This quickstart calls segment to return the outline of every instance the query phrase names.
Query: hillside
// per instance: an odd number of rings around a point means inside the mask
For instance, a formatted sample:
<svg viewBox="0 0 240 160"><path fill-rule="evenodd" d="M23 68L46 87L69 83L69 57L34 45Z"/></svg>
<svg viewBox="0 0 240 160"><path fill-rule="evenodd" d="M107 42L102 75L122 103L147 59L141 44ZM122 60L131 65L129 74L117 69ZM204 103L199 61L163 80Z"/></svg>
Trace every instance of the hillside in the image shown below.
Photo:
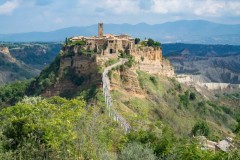
<svg viewBox="0 0 240 160"><path fill-rule="evenodd" d="M189 75L197 82L210 83L208 82L219 83L223 83L240 84L240 46L222 45L204 45L182 44L163 44L163 50L165 51L165 55L169 58L174 67L176 73L180 75L182 74Z"/></svg>
<svg viewBox="0 0 240 160"><path fill-rule="evenodd" d="M193 89L180 84L174 79L169 79L165 77L160 77L148 74L140 70L127 69L123 71L116 70L112 72L111 77L112 86L111 88L115 105L114 108L127 118L132 123L130 123L136 130L145 128L146 127L153 122L159 120L168 125L174 130L175 134L185 136L189 135L194 124L202 120L206 120L211 129L211 135L210 136L213 140L217 137L226 136L231 132L231 128L235 123L235 117L234 112L239 112L239 106L226 105L220 106L214 102L204 100L204 98ZM189 98L190 95L196 95L196 98ZM225 109L230 111L231 113L225 111Z"/></svg>
<svg viewBox="0 0 240 160"><path fill-rule="evenodd" d="M1 66L0 75L0 84L3 84L16 81L28 79L32 78L38 75L42 69L48 65L55 57L59 51L61 46L60 44L50 43L1 43L0 46L0 68Z"/></svg>
<svg viewBox="0 0 240 160"><path fill-rule="evenodd" d="M42 70L45 67L53 61L53 60L59 52L61 48L61 44L59 43L42 43L37 42L33 43L4 43L1 45L7 46L12 56L18 60L22 61L26 64L34 68Z"/></svg>
<svg viewBox="0 0 240 160"><path fill-rule="evenodd" d="M119 34L124 33L131 35L135 37L139 37L143 39L146 37L150 37L159 41L163 43L170 43L179 42L186 43L209 44L226 44L239 45L240 37L240 25L233 25L219 24L201 20L180 20L182 21L169 22L161 24L150 25L148 24L142 23L134 25L126 24L106 24L105 31L109 33ZM24 42L41 41L46 42L61 41L67 37L78 35L88 36L97 34L95 29L98 25L91 25L93 26L79 27L72 27L58 30L50 32L33 32L29 33L7 34L0 34L0 41L20 42Z"/></svg>
<svg viewBox="0 0 240 160"><path fill-rule="evenodd" d="M235 120L240 107L232 104L239 104L239 99L234 99L238 94L227 95L221 103L206 100L193 89L187 87L179 84L176 80L162 76L152 75L140 70L136 70L134 66L130 67L126 64L126 65L115 67L108 75L111 80L111 93L113 100L113 108L127 120L131 126L131 132L125 135L120 125L107 115L110 114L104 104L104 97L101 87L93 89L87 88L80 90L77 97L70 100L58 97L54 97L47 99L38 97L28 98L24 98L22 102L14 106L1 111L0 116L2 120L0 129L3 131L3 137L0 142L0 157L4 158L10 156L14 158L22 157L27 159L33 157L40 159L44 156L51 159L74 159L77 157L80 159L119 159L123 160L130 157L139 157L136 159L169 159L173 158L184 159L187 157L191 159L207 159L212 160L222 158L226 158L230 156L234 159L238 158L239 152L235 151L227 153L219 152L215 154L212 152L200 150L192 136L194 127L198 124L205 124L208 132L202 133L212 140L216 140L221 139L226 136L232 136L237 124ZM88 105L80 98L81 97L88 100ZM41 74L47 74L45 70ZM16 127L18 130L11 130ZM14 143L8 141L12 139ZM228 101L232 102L230 105Z"/></svg>
<svg viewBox="0 0 240 160"><path fill-rule="evenodd" d="M150 38L146 41L134 42L136 40L126 35L113 36L115 35L102 36L100 32L99 37L75 37L67 39L61 50L52 63L43 70L30 84L26 83L21 88L19 83L1 88L0 95L0 120L0 159L6 159L7 157L27 159L114 159L122 160L131 159L142 160L149 159L153 160L158 159L164 160L177 159L203 159L211 160L231 158L238 159L240 155L238 148L240 131L239 111L239 92L215 95L216 99L207 99L196 91L195 88L178 83L174 77L174 71L170 62L162 56L162 49L159 43ZM233 137L231 143L236 147L228 147L226 151L218 151L217 145L213 147L215 152L200 149L205 145L198 142L197 136L204 136L208 139L217 142L228 137Z"/></svg>
<svg viewBox="0 0 240 160"><path fill-rule="evenodd" d="M40 73L40 71L36 69L34 69L28 66L20 61L17 60L13 57L11 55L7 47L1 47L0 45L0 85L3 84L8 83L12 81L24 80L29 79L33 77L37 76L38 73Z"/></svg>

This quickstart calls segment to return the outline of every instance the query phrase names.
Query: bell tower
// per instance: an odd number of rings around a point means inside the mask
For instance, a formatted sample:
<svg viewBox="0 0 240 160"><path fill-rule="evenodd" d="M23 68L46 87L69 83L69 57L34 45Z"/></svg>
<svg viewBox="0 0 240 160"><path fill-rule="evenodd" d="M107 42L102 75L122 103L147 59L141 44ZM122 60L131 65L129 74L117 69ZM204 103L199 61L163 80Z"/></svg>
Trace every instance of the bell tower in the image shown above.
<svg viewBox="0 0 240 160"><path fill-rule="evenodd" d="M101 37L99 38L103 37L103 23L98 23L98 37Z"/></svg>

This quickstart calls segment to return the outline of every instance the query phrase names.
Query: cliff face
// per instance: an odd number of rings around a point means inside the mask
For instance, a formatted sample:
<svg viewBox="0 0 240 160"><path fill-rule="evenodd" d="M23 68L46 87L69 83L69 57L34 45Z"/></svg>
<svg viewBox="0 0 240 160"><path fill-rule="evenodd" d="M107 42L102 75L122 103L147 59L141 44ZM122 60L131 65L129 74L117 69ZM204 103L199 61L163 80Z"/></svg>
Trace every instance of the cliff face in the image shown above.
<svg viewBox="0 0 240 160"><path fill-rule="evenodd" d="M44 91L43 96L49 97L59 95L69 96L74 94L81 89L93 84L99 85L101 82L101 73L99 72L96 55L92 53L88 53L83 50L82 46L74 45L76 46L64 46L61 51L60 54L60 63L58 73L58 77L57 75L56 81L53 85L49 87Z"/></svg>
<svg viewBox="0 0 240 160"><path fill-rule="evenodd" d="M111 90L122 89L123 89L128 92L137 95L142 95L143 93L138 80L138 76L135 69L128 69L126 70L121 71L117 70L113 71L113 72L110 78L111 78Z"/></svg>
<svg viewBox="0 0 240 160"><path fill-rule="evenodd" d="M140 49L136 49L132 54L134 56L137 63L136 69L139 69L147 72L151 74L155 74L161 76L174 77L174 69L169 60L165 59L163 59L162 54L162 49L158 48L148 47L144 47Z"/></svg>
<svg viewBox="0 0 240 160"><path fill-rule="evenodd" d="M62 94L65 92L76 92L87 86L91 84L101 85L101 75L100 68L104 67L106 61L110 59L117 58L118 56L117 54L113 54L105 55L97 54L93 51L88 50L82 45L67 45L62 48L60 55L60 64L56 83L50 87L46 89L43 95L48 97ZM120 86L131 92L138 94L141 94L141 89L139 86L136 70L142 70L154 75L170 77L174 77L174 71L169 61L162 58L162 51L160 48L146 47L142 47L138 49L131 50L130 54L133 56L136 63L131 69L123 71L116 73L121 77L125 77L120 81L116 81L112 83L114 87ZM78 81L82 81L81 83Z"/></svg>

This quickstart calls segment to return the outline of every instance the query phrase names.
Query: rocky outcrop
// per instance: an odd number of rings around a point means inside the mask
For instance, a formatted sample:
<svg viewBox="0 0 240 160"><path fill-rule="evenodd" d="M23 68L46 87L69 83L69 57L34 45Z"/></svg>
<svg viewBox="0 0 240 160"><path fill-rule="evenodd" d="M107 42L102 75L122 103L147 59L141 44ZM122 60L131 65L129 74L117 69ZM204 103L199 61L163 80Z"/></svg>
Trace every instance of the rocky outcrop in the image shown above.
<svg viewBox="0 0 240 160"><path fill-rule="evenodd" d="M138 76L135 69L134 71L133 67L132 69L129 69L122 71L117 70L113 71L113 78L111 80L111 88L115 89L116 88L122 88L126 90L128 92L135 94L142 95L143 93L138 80Z"/></svg>
<svg viewBox="0 0 240 160"><path fill-rule="evenodd" d="M147 72L151 74L154 74L162 76L173 77L175 76L174 69L169 60L165 59L163 59L162 54L162 49L158 47L142 47L144 48L140 48L133 51L132 54L134 56L136 63L137 61L136 69L139 69Z"/></svg>
<svg viewBox="0 0 240 160"><path fill-rule="evenodd" d="M81 87L70 84L70 82L61 81L61 80L65 73L67 68L73 70L75 75L79 76L88 77L83 81L85 85L92 83L98 84L101 80L101 76L99 70L100 68L104 68L105 62L112 58L116 58L119 56L116 54L102 55L90 50L87 50L85 45L64 45L60 53L61 56L59 69L58 78L59 79L55 85L47 89L44 93L45 96L50 96L57 95L61 94L65 90L73 90L73 91L77 88ZM154 74L162 76L172 77L174 76L174 72L173 68L168 60L162 58L162 52L161 48L157 47L140 47L142 48L137 48L129 51L132 56L133 56L136 63L131 69L119 72L119 77L123 77L122 81L114 82L113 80L112 85L124 87L123 88L128 91L137 94L142 94L137 77L136 70L142 70L147 72L151 74ZM86 79L89 81L86 83Z"/></svg>
<svg viewBox="0 0 240 160"><path fill-rule="evenodd" d="M12 63L16 63L17 60L11 56L10 52L9 51L8 47L0 47L0 54L3 54L5 56L6 60Z"/></svg>

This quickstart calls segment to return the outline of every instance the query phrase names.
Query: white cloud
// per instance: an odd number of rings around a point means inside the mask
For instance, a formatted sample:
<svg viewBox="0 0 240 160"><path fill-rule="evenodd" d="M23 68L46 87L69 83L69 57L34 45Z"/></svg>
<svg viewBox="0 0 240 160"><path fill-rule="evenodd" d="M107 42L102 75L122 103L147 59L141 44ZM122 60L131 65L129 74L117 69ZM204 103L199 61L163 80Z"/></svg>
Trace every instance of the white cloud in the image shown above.
<svg viewBox="0 0 240 160"><path fill-rule="evenodd" d="M208 1L203 1L198 3L198 6L200 7L196 7L194 11L194 14L198 15L202 16L200 15L207 16L221 16L225 9L226 5L227 2L214 0L206 0Z"/></svg>
<svg viewBox="0 0 240 160"><path fill-rule="evenodd" d="M240 1L238 0L153 0L153 4L149 11L153 13L160 14L190 14L200 16L211 17L222 16L227 13L229 13L233 15L239 15L240 13Z"/></svg>
<svg viewBox="0 0 240 160"><path fill-rule="evenodd" d="M0 14L11 14L19 5L19 4L18 0L14 0L12 1L7 1L1 5L0 6Z"/></svg>
<svg viewBox="0 0 240 160"><path fill-rule="evenodd" d="M58 17L54 19L54 22L57 23L63 23L64 22L62 18Z"/></svg>
<svg viewBox="0 0 240 160"><path fill-rule="evenodd" d="M227 6L228 9L231 10L233 15L235 15L240 16L240 2L238 1L230 1Z"/></svg>
<svg viewBox="0 0 240 160"><path fill-rule="evenodd" d="M102 0L101 2L100 0L98 4L97 4L99 8L102 8L109 13L123 14L126 13L136 13L138 10L138 4L137 2L139 1L133 0Z"/></svg>

